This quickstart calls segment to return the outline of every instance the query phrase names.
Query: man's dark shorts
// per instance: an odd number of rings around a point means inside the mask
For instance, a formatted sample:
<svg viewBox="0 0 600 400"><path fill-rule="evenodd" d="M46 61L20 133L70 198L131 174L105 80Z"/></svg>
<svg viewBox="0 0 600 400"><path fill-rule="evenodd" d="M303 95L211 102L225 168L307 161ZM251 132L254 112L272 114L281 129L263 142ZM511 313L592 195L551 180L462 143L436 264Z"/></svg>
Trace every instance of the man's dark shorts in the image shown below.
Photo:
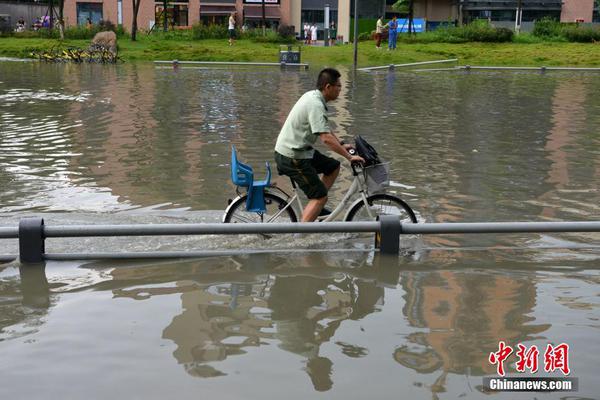
<svg viewBox="0 0 600 400"><path fill-rule="evenodd" d="M275 152L275 158L279 175L286 175L292 178L309 199L318 199L327 196L327 189L317 174L321 174L329 175L340 167L340 162L332 158L326 156L315 150L314 154L312 159L292 159Z"/></svg>
<svg viewBox="0 0 600 400"><path fill-rule="evenodd" d="M228 36L229 38L233 39L237 36L236 35L235 29L228 29Z"/></svg>

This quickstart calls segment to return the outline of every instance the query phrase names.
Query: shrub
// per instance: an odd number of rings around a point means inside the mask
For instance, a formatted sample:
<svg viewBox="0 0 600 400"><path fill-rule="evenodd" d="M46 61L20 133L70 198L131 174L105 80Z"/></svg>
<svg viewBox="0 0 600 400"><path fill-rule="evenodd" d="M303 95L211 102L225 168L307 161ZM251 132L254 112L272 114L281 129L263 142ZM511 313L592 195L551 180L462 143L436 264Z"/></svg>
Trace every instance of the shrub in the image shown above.
<svg viewBox="0 0 600 400"><path fill-rule="evenodd" d="M365 41L370 40L374 38L374 31L372 32L365 32L359 33L358 38L359 41Z"/></svg>
<svg viewBox="0 0 600 400"><path fill-rule="evenodd" d="M295 37L295 30L293 26L286 25L282 24L283 25L279 25L278 30L277 28L278 35L284 38L289 38L294 39Z"/></svg>
<svg viewBox="0 0 600 400"><path fill-rule="evenodd" d="M597 41L600 41L600 30L596 29L580 27L576 26L570 26L564 28L562 32L565 38L570 42L578 42L589 43Z"/></svg>
<svg viewBox="0 0 600 400"><path fill-rule="evenodd" d="M560 37L562 34L562 27L560 22L550 17L545 17L535 22L533 32L532 32L534 36L542 37L547 38L556 37Z"/></svg>
<svg viewBox="0 0 600 400"><path fill-rule="evenodd" d="M201 23L198 23L192 26L192 38L197 40L204 39L224 39L228 37L227 33L227 27L224 25L205 25Z"/></svg>
<svg viewBox="0 0 600 400"><path fill-rule="evenodd" d="M282 36L279 31L281 30L275 31L271 29L267 29L263 32L263 28L250 29L242 33L241 36L242 39L248 39L255 42L264 43L279 43L283 44L296 42L294 29L290 27L283 27L283 33L292 33L288 36Z"/></svg>
<svg viewBox="0 0 600 400"><path fill-rule="evenodd" d="M162 27L156 26L151 34L153 38L160 40L191 40L196 39L193 28L191 29L182 29L174 30L172 29L165 32Z"/></svg>
<svg viewBox="0 0 600 400"><path fill-rule="evenodd" d="M439 28L431 32L421 33L414 36L405 36L403 40L409 42L436 42L453 43L476 42L511 42L514 34L512 30L505 28L498 28L491 26L487 20L476 20L469 24L457 27L449 25Z"/></svg>

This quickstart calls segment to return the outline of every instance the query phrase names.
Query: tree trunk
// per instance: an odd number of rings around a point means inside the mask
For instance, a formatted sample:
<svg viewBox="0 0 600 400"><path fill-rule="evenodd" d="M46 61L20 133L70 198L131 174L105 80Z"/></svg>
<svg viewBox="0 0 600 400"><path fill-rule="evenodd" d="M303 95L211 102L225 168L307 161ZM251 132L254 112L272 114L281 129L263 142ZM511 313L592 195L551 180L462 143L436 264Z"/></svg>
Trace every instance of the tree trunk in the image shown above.
<svg viewBox="0 0 600 400"><path fill-rule="evenodd" d="M415 33L414 30L414 0L409 0L409 22L408 27L409 35Z"/></svg>
<svg viewBox="0 0 600 400"><path fill-rule="evenodd" d="M263 32L263 36L266 36L266 17L265 2L266 1L262 0L262 20Z"/></svg>
<svg viewBox="0 0 600 400"><path fill-rule="evenodd" d="M64 32L65 29L64 24L64 0L60 0L59 3L59 18L58 16L59 22L58 20L59 29L60 39L63 40L65 39Z"/></svg>
<svg viewBox="0 0 600 400"><path fill-rule="evenodd" d="M136 41L137 28L137 17L141 0L132 0L133 10L132 24L131 33L131 39L132 41Z"/></svg>

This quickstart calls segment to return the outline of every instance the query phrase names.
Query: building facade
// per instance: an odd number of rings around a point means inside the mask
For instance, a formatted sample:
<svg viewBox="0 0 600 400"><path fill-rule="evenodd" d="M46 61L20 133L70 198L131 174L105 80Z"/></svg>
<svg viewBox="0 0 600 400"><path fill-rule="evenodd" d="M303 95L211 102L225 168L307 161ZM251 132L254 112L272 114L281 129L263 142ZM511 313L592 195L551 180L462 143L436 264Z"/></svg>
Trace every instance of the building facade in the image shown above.
<svg viewBox="0 0 600 400"><path fill-rule="evenodd" d="M172 27L183 29L200 22L207 24L225 24L231 12L236 11L238 26L246 25L250 27L261 25L263 13L263 0L184 0L164 2L143 0L140 5L137 22L140 30L162 29L165 13ZM354 13L352 0L264 0L264 12L267 25L271 27L282 25L293 26L297 36L301 36L304 23L317 24L322 39L324 29L325 7L329 6L329 21L334 21L338 36L344 41L348 41L350 30L350 18ZM467 23L473 20L482 18L508 26L517 16L518 0L415 0L415 18L425 18L430 29L441 23ZM131 0L65 0L64 10L66 26L82 25L88 22L96 23L104 19L123 26L127 30L131 30L133 14ZM593 0L522 0L521 19L525 25L545 16L549 16L564 22L599 22L598 3ZM359 3L359 17L374 17L383 14L387 17L398 14L391 8L395 0L364 0Z"/></svg>

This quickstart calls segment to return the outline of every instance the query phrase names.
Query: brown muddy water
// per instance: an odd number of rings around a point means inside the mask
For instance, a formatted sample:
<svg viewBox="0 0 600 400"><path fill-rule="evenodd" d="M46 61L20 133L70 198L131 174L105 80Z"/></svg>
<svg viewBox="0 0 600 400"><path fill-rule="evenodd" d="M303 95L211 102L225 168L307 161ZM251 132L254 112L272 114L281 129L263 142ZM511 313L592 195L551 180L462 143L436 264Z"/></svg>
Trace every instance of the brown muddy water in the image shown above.
<svg viewBox="0 0 600 400"><path fill-rule="evenodd" d="M140 261L49 262L44 266L21 268L15 263L0 264L0 398L52 399L159 398L278 399L282 398L557 399L599 398L600 309L599 234L545 234L517 235L440 235L402 238L400 257L383 257L373 251L370 237L340 234L275 237L271 239L223 236L48 240L47 252L190 250L262 250L267 252L190 260ZM30 62L0 61L0 226L15 226L23 216L42 216L48 225L217 222L235 190L229 179L230 144L235 144L243 160L258 168L271 159L275 137L298 96L313 87L318 68L307 71L252 69L156 68L148 63L107 66L47 65ZM330 118L339 136L364 135L392 165L392 191L406 200L424 222L536 221L600 221L600 74L582 73L404 71L356 74L342 69L342 94L330 107ZM561 371L545 372L543 354L547 344L569 343L570 376L580 381L576 392L532 393L487 393L482 378L498 376L488 354L498 351L499 341L541 348L540 371L519 373L514 353L505 364L509 377L564 377ZM332 203L342 197L352 178L345 170L331 193ZM0 254L17 254L17 242L0 239Z"/></svg>

